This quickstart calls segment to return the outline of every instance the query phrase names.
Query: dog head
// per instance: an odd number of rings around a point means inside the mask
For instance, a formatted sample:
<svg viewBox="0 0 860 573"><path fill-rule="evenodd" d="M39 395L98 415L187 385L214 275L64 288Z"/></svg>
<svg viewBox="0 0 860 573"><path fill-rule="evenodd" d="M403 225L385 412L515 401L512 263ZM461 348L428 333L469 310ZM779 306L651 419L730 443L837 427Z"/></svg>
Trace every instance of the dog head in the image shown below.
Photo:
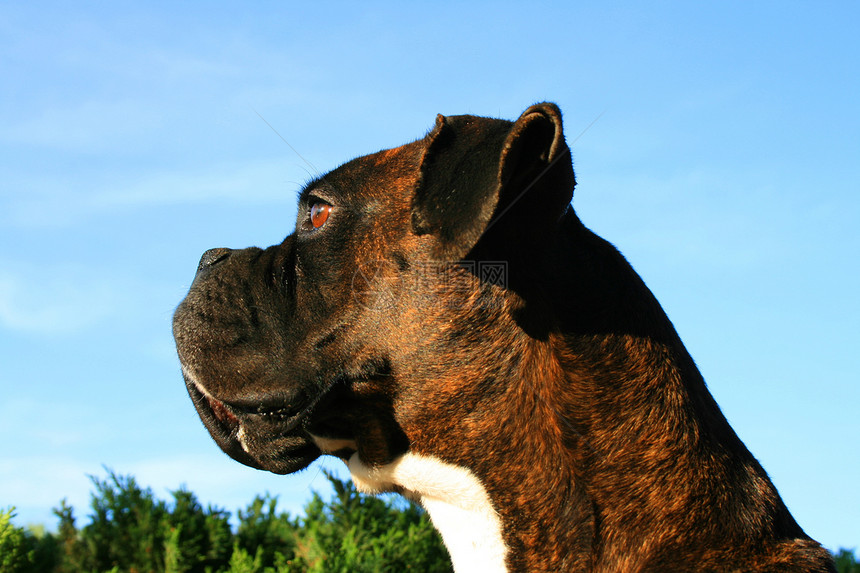
<svg viewBox="0 0 860 573"><path fill-rule="evenodd" d="M563 139L560 111L550 103L528 108L516 122L470 116L438 117L432 132L418 141L356 159L311 182L300 193L296 228L281 244L262 249L212 249L203 255L190 291L175 313L173 328L187 388L206 427L223 450L241 463L281 474L300 470L321 454L320 443L332 444L325 453L358 454L366 464L382 464L413 446L432 450L452 419L466 420L478 401L490 400L504 376L487 375L501 365L510 341L504 333L527 327L518 315L535 281L520 280L540 260L541 244L552 242L563 215L568 212L574 181L569 151Z"/></svg>

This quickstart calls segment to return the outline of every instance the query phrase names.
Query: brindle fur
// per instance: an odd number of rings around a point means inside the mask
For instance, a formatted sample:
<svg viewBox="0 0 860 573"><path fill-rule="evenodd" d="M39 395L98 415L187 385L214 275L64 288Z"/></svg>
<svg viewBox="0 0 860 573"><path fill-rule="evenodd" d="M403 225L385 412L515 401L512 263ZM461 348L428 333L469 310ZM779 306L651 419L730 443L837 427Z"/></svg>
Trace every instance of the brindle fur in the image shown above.
<svg viewBox="0 0 860 573"><path fill-rule="evenodd" d="M300 195L297 227L282 243L265 249L213 250L205 255L191 290L175 314L174 333L192 398L216 442L237 461L281 474L301 470L321 454L308 434L353 440L364 464L383 465L408 450L469 469L481 481L502 521L509 570L619 572L656 571L834 571L827 552L805 534L792 517L763 469L729 426L659 303L614 247L584 228L570 205L575 180L558 109L550 103L531 107L515 122L469 116L441 117L427 137L400 147L355 159L307 185ZM324 227L310 231L305 221L310 204L319 198L334 206ZM506 282L483 280L480 264L506 263ZM241 423L245 447L236 438Z"/></svg>

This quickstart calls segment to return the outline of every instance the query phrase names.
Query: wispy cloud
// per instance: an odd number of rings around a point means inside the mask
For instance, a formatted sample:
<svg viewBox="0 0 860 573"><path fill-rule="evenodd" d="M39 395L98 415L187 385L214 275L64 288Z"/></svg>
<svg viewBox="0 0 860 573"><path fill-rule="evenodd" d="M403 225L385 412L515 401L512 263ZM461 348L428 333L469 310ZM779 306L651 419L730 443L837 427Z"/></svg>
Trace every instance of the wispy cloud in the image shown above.
<svg viewBox="0 0 860 573"><path fill-rule="evenodd" d="M16 331L45 334L65 334L82 330L97 324L121 305L123 300L122 287L116 280L92 276L91 271L81 266L71 265L44 266L18 265L4 260L0 265L0 327Z"/></svg>
<svg viewBox="0 0 860 573"><path fill-rule="evenodd" d="M142 138L163 131L164 116L154 106L141 101L130 100L90 101L75 104L61 104L42 109L36 114L9 124L0 130L0 143L11 146L31 146L43 149L88 154L101 153L120 150L134 142L139 142Z"/></svg>
<svg viewBox="0 0 860 573"><path fill-rule="evenodd" d="M215 167L211 169L194 171L158 173L132 184L120 184L112 188L105 188L92 195L89 202L93 210L210 202L228 200L240 201L244 203L295 201L293 192L298 188L298 182L290 183L284 180L287 175L286 161L253 161L241 164Z"/></svg>
<svg viewBox="0 0 860 573"><path fill-rule="evenodd" d="M3 217L7 225L28 228L59 227L82 223L91 218L136 209L191 204L222 204L227 201L249 204L272 204L291 205L295 203L295 192L311 174L287 160L257 160L172 171L166 170L143 173L136 177L127 173L122 175L98 174L92 181L84 178L66 179L47 176L23 177L4 183L7 189Z"/></svg>

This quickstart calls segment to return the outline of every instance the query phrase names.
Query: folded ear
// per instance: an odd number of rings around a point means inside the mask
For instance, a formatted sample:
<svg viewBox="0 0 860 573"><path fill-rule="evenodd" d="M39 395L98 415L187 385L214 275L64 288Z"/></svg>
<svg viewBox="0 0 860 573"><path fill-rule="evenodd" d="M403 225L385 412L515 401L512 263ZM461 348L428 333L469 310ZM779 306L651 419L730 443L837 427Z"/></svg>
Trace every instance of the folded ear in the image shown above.
<svg viewBox="0 0 860 573"><path fill-rule="evenodd" d="M538 234L557 222L571 200L575 181L569 151L564 140L560 110L552 103L543 103L528 108L516 122L470 116L437 117L436 126L428 136L419 179L412 205L412 223L415 234L433 234L437 240L434 256L439 260L459 260L469 252L483 234L498 223L508 229L512 224L525 233Z"/></svg>

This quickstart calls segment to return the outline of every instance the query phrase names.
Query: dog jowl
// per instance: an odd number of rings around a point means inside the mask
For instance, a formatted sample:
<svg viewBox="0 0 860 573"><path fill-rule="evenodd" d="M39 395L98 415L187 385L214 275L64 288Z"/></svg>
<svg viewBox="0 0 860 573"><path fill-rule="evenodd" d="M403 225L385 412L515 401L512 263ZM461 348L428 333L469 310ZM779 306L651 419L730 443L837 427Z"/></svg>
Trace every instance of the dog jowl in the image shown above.
<svg viewBox="0 0 860 573"><path fill-rule="evenodd" d="M353 160L308 184L300 193L296 227L282 243L263 249L212 249L202 256L192 288L175 313L174 332L187 388L204 423L219 446L239 463L278 473L297 472L325 453L343 458L359 488L369 492L397 491L424 505L444 538L457 571L833 571L828 554L796 524L765 472L728 425L660 305L621 255L583 225L570 205L575 181L558 108L551 104L531 106L515 122L471 116L438 117L434 128L420 140Z"/></svg>

